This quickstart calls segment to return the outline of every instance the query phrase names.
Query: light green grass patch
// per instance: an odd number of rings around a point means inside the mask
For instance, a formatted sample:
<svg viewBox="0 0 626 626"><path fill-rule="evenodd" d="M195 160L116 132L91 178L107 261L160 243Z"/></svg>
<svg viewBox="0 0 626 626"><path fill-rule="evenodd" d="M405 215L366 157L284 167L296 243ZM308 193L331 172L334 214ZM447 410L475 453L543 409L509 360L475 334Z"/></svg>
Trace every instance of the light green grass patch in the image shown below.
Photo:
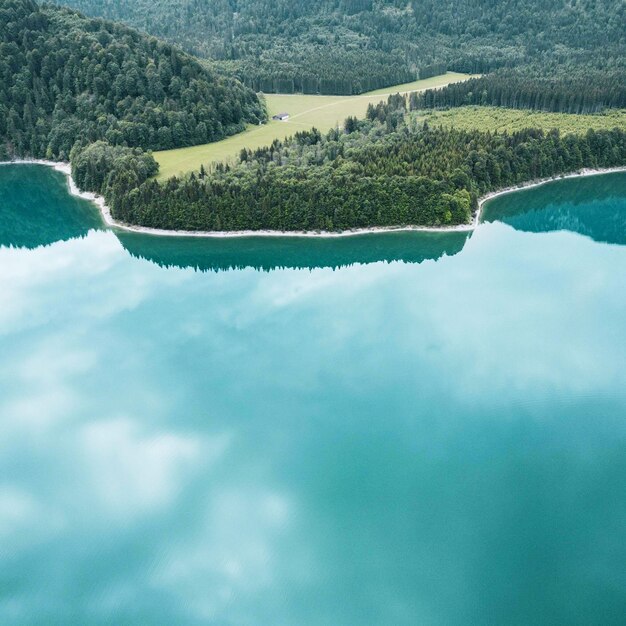
<svg viewBox="0 0 626 626"><path fill-rule="evenodd" d="M407 93L429 89L439 88L455 82L462 82L473 77L479 77L479 74L471 75L454 72L448 72L445 74L436 76L407 83L397 85L393 87L383 88L369 92L363 95L371 96L378 95L388 95L398 93Z"/></svg>
<svg viewBox="0 0 626 626"><path fill-rule="evenodd" d="M399 85L355 96L336 96L269 94L265 95L270 121L260 126L250 126L246 131L216 142L185 148L155 152L154 155L160 167L158 178L162 179L198 169L211 163L236 160L243 147L251 150L271 144L274 139L282 140L298 131L307 130L315 127L324 133L336 126L341 126L346 118L350 116L364 118L369 104L381 102L387 95L442 87L452 83L467 80L471 75L449 72L443 75ZM288 121L272 121L271 116L281 112L287 112L291 115Z"/></svg>
<svg viewBox="0 0 626 626"><path fill-rule="evenodd" d="M584 133L590 128L597 130L609 130L617 127L626 130L626 110L622 109L618 110L612 109L602 113L584 115L584 114L557 113L479 106L466 106L439 111L422 111L411 114L420 121L427 120L430 125L442 125L446 127L453 127L463 130L476 130L496 132L513 132L528 128L540 128L547 131L556 128L565 134L572 133Z"/></svg>

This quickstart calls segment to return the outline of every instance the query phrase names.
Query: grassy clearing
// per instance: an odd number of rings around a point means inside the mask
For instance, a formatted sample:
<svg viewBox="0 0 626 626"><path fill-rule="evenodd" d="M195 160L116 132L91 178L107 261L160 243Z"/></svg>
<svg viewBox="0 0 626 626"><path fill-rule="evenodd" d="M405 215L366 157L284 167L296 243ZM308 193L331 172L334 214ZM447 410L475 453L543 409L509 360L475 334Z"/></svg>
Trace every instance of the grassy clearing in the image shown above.
<svg viewBox="0 0 626 626"><path fill-rule="evenodd" d="M597 130L617 128L626 129L626 110L610 110L603 113L586 115L562 113L556 113L489 107L467 106L441 111L422 111L412 114L420 121L426 120L430 124L456 128L466 130L478 130L496 132L512 132L531 127L547 130L557 128L563 133L584 133L590 128Z"/></svg>
<svg viewBox="0 0 626 626"><path fill-rule="evenodd" d="M409 93L415 91L419 91L427 89L438 88L454 82L461 82L470 78L480 76L453 72L447 72L446 74L402 84L396 85L392 87L383 88L362 94L368 96L380 95L384 96L397 93Z"/></svg>
<svg viewBox="0 0 626 626"><path fill-rule="evenodd" d="M341 125L348 116L364 118L369 102L377 103L391 93L404 93L439 87L469 79L471 75L449 72L447 74L383 89L356 96L334 96L269 94L265 96L270 119L273 114L285 111L290 113L290 119L285 122L272 121L260 126L251 126L244 132L213 143L179 149L156 152L154 155L160 166L159 179L165 179L178 174L199 169L201 164L207 165L211 163L235 159L243 148L253 149L271 144L274 139L283 139L299 131L315 127L324 132L337 125Z"/></svg>

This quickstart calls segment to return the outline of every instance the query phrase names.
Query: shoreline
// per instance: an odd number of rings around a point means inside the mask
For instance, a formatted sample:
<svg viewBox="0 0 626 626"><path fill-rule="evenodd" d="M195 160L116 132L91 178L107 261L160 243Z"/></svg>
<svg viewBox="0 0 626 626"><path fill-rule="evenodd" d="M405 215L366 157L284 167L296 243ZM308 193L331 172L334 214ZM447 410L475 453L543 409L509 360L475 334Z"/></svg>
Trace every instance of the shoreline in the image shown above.
<svg viewBox="0 0 626 626"><path fill-rule="evenodd" d="M583 168L571 173L556 175L551 177L522 183L488 193L478 199L478 207L476 219L482 213L483 205L494 198L511 193L536 187L552 182L560 180L583 177L621 172L626 172L626 166L617 166L609 168Z"/></svg>
<svg viewBox="0 0 626 626"><path fill-rule="evenodd" d="M491 200L499 196L536 187L559 180L621 172L626 172L626 166L619 166L611 168L584 168L577 171L523 183L487 193L478 199L478 207L475 215L470 223L451 226L432 227L424 226L370 227L337 232L325 231L275 231L271 230L223 231L196 231L170 230L130 225L119 222L112 217L103 197L92 192L84 192L79 189L72 177L70 164L66 162L59 162L42 159L20 159L12 161L1 161L0 165L8 165L31 164L52 167L66 176L70 194L92 202L96 205L105 224L109 227L131 232L156 236L217 238L238 237L298 237L302 238L317 237L332 238L398 232L466 232L473 231L481 224L480 220L484 205Z"/></svg>
<svg viewBox="0 0 626 626"><path fill-rule="evenodd" d="M5 165L41 165L51 167L56 171L60 172L66 176L69 191L70 195L92 202L98 207L101 217L108 226L117 226L110 214L110 209L106 206L105 199L101 196L92 192L83 192L77 186L71 174L71 166L69 162L57 161L52 161L44 159L19 159L10 161L0 161L0 166Z"/></svg>

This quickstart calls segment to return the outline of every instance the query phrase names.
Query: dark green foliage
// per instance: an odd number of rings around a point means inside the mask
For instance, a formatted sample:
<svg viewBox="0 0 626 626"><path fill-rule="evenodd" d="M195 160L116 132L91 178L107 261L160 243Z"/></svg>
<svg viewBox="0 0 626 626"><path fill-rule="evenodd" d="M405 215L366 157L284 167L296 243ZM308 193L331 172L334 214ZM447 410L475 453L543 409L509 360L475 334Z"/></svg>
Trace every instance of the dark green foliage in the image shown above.
<svg viewBox="0 0 626 626"><path fill-rule="evenodd" d="M113 146L103 141L98 141L83 148L78 144L72 149L71 156L72 176L79 189L87 189L100 194L104 193L106 189L119 184L121 179L125 180L128 190L136 187L158 172L158 165L151 154L143 152L140 148L131 148L119 146Z"/></svg>
<svg viewBox="0 0 626 626"><path fill-rule="evenodd" d="M513 71L499 71L484 77L450 85L446 88L410 94L410 110L429 108L453 107L473 104L569 113L595 113L607 107L626 108L626 72L617 68L603 72L587 68L583 71L572 69L571 73L555 78L553 74L543 75L541 68L536 67Z"/></svg>
<svg viewBox="0 0 626 626"><path fill-rule="evenodd" d="M593 66L604 69L623 63L626 56L625 45L626 3L615 0L203 0L57 0L90 14L121 20L180 45L192 53L219 61L257 91L352 94L442 73L445 69L478 73L529 64L566 74L570 67Z"/></svg>
<svg viewBox="0 0 626 626"><path fill-rule="evenodd" d="M206 143L243 129L246 122L255 122L264 117L264 112L255 94L236 81L215 75L194 59L169 45L138 33L124 26L97 19L88 19L69 10L50 6L39 7L33 0L2 0L0 7L0 141L6 154L66 159L75 141L90 142L102 139L113 145L140 146L145 149L159 149Z"/></svg>
<svg viewBox="0 0 626 626"><path fill-rule="evenodd" d="M406 100L395 95L386 106L372 107L370 120L350 123L350 134L332 129L325 137L317 131L301 132L285 142L275 141L270 147L243 154L240 163L232 168L220 165L202 177L192 174L184 179L173 178L162 184L150 179L128 193L128 186L114 179L104 192L115 218L130 223L159 228L195 230L339 230L363 227L410 225L436 226L468 223L476 206L477 196L491 190L587 167L607 167L626 164L626 133L619 130L561 137L557 131L527 130L510 135L448 130L424 126L406 127L404 119Z"/></svg>
<svg viewBox="0 0 626 626"><path fill-rule="evenodd" d="M618 130L561 137L558 133L527 130L509 135L406 126L406 109L475 103L585 113L609 106L624 106L624 4L599 1L453 0L414 2L395 0L313 0L307 3L284 0L158 0L74 0L81 8L131 20L202 53L213 53L257 90L352 93L443 71L444 66L464 71L497 71L481 79L412 97L392 96L387 103L369 107L366 120L347 119L343 131L334 129L324 136L316 130L297 133L292 139L253 151L243 149L236 167L222 165L162 184L151 178L158 166L147 150L196 144L218 139L266 116L254 93L232 79L221 77L175 48L121 26L27 0L2 0L0 7L0 155L25 155L67 158L70 150L74 177L81 188L103 193L117 220L154 227L195 230L336 230L375 226L419 225L434 226L468 223L481 192L587 167L623 165L626 161L625 132Z"/></svg>
<svg viewBox="0 0 626 626"><path fill-rule="evenodd" d="M126 250L135 257L144 259L166 268L176 267L189 268L203 272L214 272L251 267L265 271L288 268L309 269L328 267L335 269L356 264L399 261L410 263L420 263L426 260L435 260L445 256L453 256L461 251L469 238L470 233L457 231L415 237L415 233L397 233L391 237L377 235L332 239L320 237L304 240L293 237L278 237L265 239L261 245L255 237L236 241L231 238L215 238L208 243L202 238L188 238L182 246L177 238L145 236L119 231L115 234Z"/></svg>

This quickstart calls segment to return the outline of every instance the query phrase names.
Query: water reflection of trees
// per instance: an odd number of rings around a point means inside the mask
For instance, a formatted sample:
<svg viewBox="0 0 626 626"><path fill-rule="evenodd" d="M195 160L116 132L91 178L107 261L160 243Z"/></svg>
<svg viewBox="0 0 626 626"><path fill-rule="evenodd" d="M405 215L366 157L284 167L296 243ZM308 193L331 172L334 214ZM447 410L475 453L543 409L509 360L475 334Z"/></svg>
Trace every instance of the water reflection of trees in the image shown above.
<svg viewBox="0 0 626 626"><path fill-rule="evenodd" d="M362 235L342 238L253 237L239 238L191 238L163 237L118 231L117 236L126 250L133 256L151 261L163 267L193 268L199 271L217 271L250 267L267 271L278 268L288 268L309 269L325 267L337 268L359 263L403 261L409 263L418 263L430 259L436 260L445 255L451 256L461 251L471 234L467 232L430 233L422 232L404 232Z"/></svg>
<svg viewBox="0 0 626 626"><path fill-rule="evenodd" d="M598 242L625 245L626 241L626 172L598 176L584 177L573 180L563 180L526 190L501 196L486 204L483 216L483 221L500 221L526 232L546 232L560 230L566 230L587 236Z"/></svg>
<svg viewBox="0 0 626 626"><path fill-rule="evenodd" d="M90 202L68 195L65 176L46 167L21 165L19 166L2 166L0 173L0 246L8 246L26 248L34 248L84 236L91 230L102 227L102 221L95 207Z"/></svg>
<svg viewBox="0 0 626 626"><path fill-rule="evenodd" d="M123 247L133 256L167 267L191 268L201 271L216 271L251 267L267 271L277 268L336 268L348 265L398 261L418 263L460 253L471 234L467 232L397 232L338 238L267 237L221 238L163 237L120 231L114 231ZM527 232L567 230L588 236L599 242L626 245L626 173L614 174L560 181L528 190L499 197L486 205L483 217L485 221L500 221ZM90 230L102 228L100 216L92 204L68 195L62 175L47 168L31 167L25 177L23 166L3 169L0 187L0 245L31 248L85 236Z"/></svg>

